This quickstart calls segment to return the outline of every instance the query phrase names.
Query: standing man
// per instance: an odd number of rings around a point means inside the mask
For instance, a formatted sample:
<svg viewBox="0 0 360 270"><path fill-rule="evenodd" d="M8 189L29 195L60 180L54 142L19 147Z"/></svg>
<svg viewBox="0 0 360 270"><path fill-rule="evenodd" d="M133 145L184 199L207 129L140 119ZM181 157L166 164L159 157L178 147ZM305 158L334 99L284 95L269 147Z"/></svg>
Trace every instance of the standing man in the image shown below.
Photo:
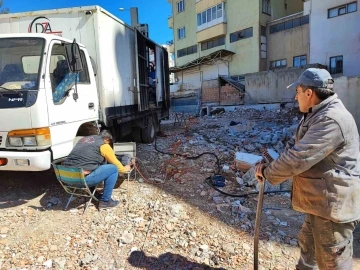
<svg viewBox="0 0 360 270"><path fill-rule="evenodd" d="M294 139L289 142L285 150L276 161L269 164L260 164L256 166L255 174L259 181L266 179L273 185L277 185L289 178L293 177L292 202L294 210L305 213L306 217L299 234L299 242L301 253L296 269L300 270L315 269L317 264L320 269L331 269L348 270L352 269L353 241L353 231L360 217L360 200L359 135L354 119L344 106L333 90L333 79L327 70L310 68L303 72L298 81L287 87L296 87L296 99L299 104L300 111L304 114L298 126Z"/></svg>
<svg viewBox="0 0 360 270"><path fill-rule="evenodd" d="M112 141L112 136L107 130L103 130L99 136L95 135L85 137L78 142L63 164L69 166L82 168L84 172L86 183L90 186L95 186L104 180L104 189L99 204L99 209L115 207L119 204L119 201L111 200L112 193L118 177L118 173L124 173L130 171L130 165L124 166L121 163L116 157L114 152L110 145ZM106 164L106 160L109 164Z"/></svg>

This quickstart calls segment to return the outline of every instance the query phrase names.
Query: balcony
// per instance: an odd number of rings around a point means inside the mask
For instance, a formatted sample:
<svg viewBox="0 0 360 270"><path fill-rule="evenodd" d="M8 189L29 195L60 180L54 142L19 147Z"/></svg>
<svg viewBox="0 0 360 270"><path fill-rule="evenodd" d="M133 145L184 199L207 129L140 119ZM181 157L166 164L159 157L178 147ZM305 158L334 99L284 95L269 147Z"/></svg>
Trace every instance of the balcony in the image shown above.
<svg viewBox="0 0 360 270"><path fill-rule="evenodd" d="M196 6L197 12L196 16L197 26L197 41L199 42L220 36L226 35L226 20L225 7L224 3L220 0L216 0L211 6L207 5L210 3L200 4L200 1ZM201 4L202 5L202 9L200 9ZM206 0L202 2L207 2Z"/></svg>
<svg viewBox="0 0 360 270"><path fill-rule="evenodd" d="M222 17L212 20L206 23L204 23L199 26L197 26L197 32L199 32L206 29L210 28L222 23L226 23L226 19L223 15Z"/></svg>
<svg viewBox="0 0 360 270"><path fill-rule="evenodd" d="M226 1L227 0L210 0L212 1L206 0L196 0L196 13L202 12L203 11L210 7L215 5L220 4ZM235 0L237 1L239 0Z"/></svg>
<svg viewBox="0 0 360 270"><path fill-rule="evenodd" d="M171 16L169 16L168 19L168 28L173 29L174 23L173 17Z"/></svg>
<svg viewBox="0 0 360 270"><path fill-rule="evenodd" d="M197 32L197 42L199 43L203 41L207 40L220 36L225 36L227 32L227 27L225 22L221 22L223 23L218 23L218 24L207 27L202 30Z"/></svg>

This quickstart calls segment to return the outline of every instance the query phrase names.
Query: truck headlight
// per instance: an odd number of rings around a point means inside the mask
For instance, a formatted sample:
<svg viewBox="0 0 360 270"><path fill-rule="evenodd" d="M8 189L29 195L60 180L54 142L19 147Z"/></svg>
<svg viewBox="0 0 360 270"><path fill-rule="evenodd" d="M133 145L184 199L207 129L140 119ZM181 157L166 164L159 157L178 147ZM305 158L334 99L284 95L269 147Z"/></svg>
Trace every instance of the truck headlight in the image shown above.
<svg viewBox="0 0 360 270"><path fill-rule="evenodd" d="M19 147L23 146L22 139L19 137L15 137L11 138L10 136L9 141L10 146Z"/></svg>
<svg viewBox="0 0 360 270"><path fill-rule="evenodd" d="M12 146L18 147L25 146L46 146L51 145L51 139L50 130L47 126L46 128L29 129L23 130L15 130L8 133L8 137L9 145Z"/></svg>
<svg viewBox="0 0 360 270"><path fill-rule="evenodd" d="M33 137L23 137L23 142L24 146L35 146L37 145L36 138L32 136Z"/></svg>

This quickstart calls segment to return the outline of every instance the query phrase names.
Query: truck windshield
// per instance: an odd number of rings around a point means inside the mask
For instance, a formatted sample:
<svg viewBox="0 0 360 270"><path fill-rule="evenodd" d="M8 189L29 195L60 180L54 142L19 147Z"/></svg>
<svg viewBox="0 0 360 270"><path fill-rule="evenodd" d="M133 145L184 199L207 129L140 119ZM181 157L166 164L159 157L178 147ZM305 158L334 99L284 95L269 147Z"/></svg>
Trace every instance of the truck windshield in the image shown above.
<svg viewBox="0 0 360 270"><path fill-rule="evenodd" d="M40 38L27 38L0 38L0 93L8 90L11 91L16 91L20 90L22 91L38 89L41 68L40 66L45 40Z"/></svg>

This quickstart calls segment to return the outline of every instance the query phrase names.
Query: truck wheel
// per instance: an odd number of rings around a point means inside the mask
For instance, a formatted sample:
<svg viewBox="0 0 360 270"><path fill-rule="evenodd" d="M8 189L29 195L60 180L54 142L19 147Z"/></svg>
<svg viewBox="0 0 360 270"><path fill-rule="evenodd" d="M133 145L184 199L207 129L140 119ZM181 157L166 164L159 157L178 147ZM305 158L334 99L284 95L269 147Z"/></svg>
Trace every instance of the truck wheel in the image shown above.
<svg viewBox="0 0 360 270"><path fill-rule="evenodd" d="M147 124L146 128L145 128L141 130L142 140L145 143L152 143L154 141L155 137L155 128L154 126L152 117L148 117L147 120Z"/></svg>
<svg viewBox="0 0 360 270"><path fill-rule="evenodd" d="M132 130L132 137L134 141L134 142L139 143L143 142L142 141L141 136L141 129L138 127L133 127Z"/></svg>

